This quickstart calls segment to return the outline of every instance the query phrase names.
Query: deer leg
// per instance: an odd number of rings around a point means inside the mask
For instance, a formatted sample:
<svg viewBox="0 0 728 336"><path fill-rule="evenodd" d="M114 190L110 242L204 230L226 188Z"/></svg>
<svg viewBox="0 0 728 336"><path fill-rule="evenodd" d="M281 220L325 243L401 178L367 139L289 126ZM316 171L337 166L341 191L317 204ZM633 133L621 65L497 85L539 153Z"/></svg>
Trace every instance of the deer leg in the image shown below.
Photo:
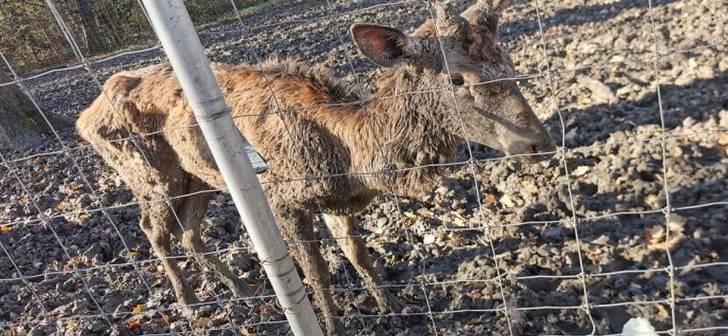
<svg viewBox="0 0 728 336"><path fill-rule="evenodd" d="M183 172L175 160L174 154L160 137L150 136L137 143L130 140L122 141L107 141L123 134L128 134L128 130L118 129L102 131L86 133L86 135L107 164L116 170L132 191L138 201L142 202L141 209L140 227L148 239L155 254L160 260L171 283L178 302L186 306L199 302L194 292L189 285L182 271L175 260L169 258L172 254L170 238L171 234L170 224L174 223L174 215L164 201L165 195L176 194L184 187L179 178ZM155 153L148 148L158 148L159 152Z"/></svg>
<svg viewBox="0 0 728 336"><path fill-rule="evenodd" d="M355 218L351 216L343 216L324 214L323 217L327 226L332 233L347 258L353 265L363 280L366 286L372 293L378 305L380 312L394 312L399 310L400 305L387 289L383 287L384 282L374 268L371 259L369 252L363 240L358 236L359 227Z"/></svg>
<svg viewBox="0 0 728 336"><path fill-rule="evenodd" d="M201 233L200 224L205 216L210 197L207 193L189 196L184 198L180 205L176 206L176 211L180 222L174 224L173 232L185 250L192 254L201 265L214 273L217 278L227 287L231 290L236 297L245 297L253 295L246 281L237 277L215 254L209 254L206 246L201 237ZM191 176L187 192L192 193L205 189L205 184Z"/></svg>
<svg viewBox="0 0 728 336"><path fill-rule="evenodd" d="M322 313L326 328L329 335L343 335L343 325L334 317L337 310L330 292L330 285L331 281L328 266L321 253L320 248L313 231L313 215L310 211L304 210L285 209L275 208L278 221L282 232L293 250L293 255L303 270L306 282L314 289L314 297Z"/></svg>
<svg viewBox="0 0 728 336"><path fill-rule="evenodd" d="M171 211L163 204L153 204L153 205L142 208L142 212L140 224L142 230L147 237L156 255L160 260L165 270L165 272L172 285L178 302L187 307L198 302L198 299L185 278L182 271L174 259L168 258L172 255L171 251L170 232L167 225L169 221L173 220Z"/></svg>

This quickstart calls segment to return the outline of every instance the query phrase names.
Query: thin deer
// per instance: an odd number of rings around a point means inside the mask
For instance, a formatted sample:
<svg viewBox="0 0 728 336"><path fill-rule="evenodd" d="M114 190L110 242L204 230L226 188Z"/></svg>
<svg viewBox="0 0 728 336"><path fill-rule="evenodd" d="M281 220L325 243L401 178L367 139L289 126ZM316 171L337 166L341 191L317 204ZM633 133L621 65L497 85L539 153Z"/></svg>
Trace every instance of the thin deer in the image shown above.
<svg viewBox="0 0 728 336"><path fill-rule="evenodd" d="M375 78L376 88L368 100L358 97L354 89L320 66L312 67L293 60L269 60L257 65L213 64L213 69L240 131L266 160L269 170L258 175L277 221L313 292L329 334L343 334L331 292L330 275L314 233L314 215L319 211L330 231L373 295L381 312L396 311L399 305L375 270L365 243L358 236L359 226L354 216L368 206L377 195L392 192L411 198L433 185L441 174L439 165L453 161L463 140L479 143L509 154L526 154L523 159L532 163L548 157L556 149L549 135L511 78L516 74L510 56L497 42L497 22L506 2L495 5L479 1L459 14L447 4L435 4L435 16L408 35L392 27L363 23L353 24L350 31L357 49L368 59L385 69ZM123 179L141 204L140 224L172 284L178 302L188 306L198 300L171 254L171 235L238 296L250 295L248 285L206 248L199 232L211 195L201 191L226 187L197 126L180 86L169 65L163 64L115 74L105 83L102 94L78 117L77 131ZM132 134L136 140L122 140Z"/></svg>

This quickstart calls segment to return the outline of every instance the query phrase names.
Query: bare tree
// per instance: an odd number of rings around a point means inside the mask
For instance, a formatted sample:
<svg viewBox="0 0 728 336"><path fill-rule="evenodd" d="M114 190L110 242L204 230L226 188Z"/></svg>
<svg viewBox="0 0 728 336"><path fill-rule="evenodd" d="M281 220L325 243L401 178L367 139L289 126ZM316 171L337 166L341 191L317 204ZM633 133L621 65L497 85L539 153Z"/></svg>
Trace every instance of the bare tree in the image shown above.
<svg viewBox="0 0 728 336"><path fill-rule="evenodd" d="M80 14L84 33L88 46L88 51L91 53L97 53L105 50L105 43L96 20L94 7L92 1L88 0L75 0Z"/></svg>

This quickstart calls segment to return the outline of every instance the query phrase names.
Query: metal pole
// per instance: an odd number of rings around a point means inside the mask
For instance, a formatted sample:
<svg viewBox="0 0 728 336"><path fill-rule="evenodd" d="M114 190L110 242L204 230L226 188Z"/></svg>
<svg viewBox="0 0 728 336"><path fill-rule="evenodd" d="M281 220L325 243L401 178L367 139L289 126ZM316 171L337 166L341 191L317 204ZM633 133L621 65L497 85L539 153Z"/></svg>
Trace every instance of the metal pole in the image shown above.
<svg viewBox="0 0 728 336"><path fill-rule="evenodd" d="M168 57L176 76L179 81L231 195L245 227L251 239L289 323L292 331L296 335L314 336L323 334L305 290L278 229L269 206L246 153L247 142L235 127L230 113L211 69L196 31L182 0L143 0L155 31Z"/></svg>

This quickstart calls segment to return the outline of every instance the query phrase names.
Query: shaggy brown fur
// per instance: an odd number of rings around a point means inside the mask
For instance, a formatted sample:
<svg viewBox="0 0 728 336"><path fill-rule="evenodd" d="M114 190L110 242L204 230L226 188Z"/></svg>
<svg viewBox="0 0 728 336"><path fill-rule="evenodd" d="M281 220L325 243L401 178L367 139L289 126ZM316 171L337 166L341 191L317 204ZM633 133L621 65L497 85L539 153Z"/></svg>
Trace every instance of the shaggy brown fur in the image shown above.
<svg viewBox="0 0 728 336"><path fill-rule="evenodd" d="M465 133L469 139L511 153L525 153L554 149L551 140L513 83L474 85L513 72L509 59L493 53L495 31L480 32L483 28L461 18L428 23L410 37L388 27L360 24L352 27L353 38L363 54L380 65L391 66L376 78L377 88L372 98L363 104L353 91L323 68L312 67L290 60L271 60L259 65L213 65L213 70L234 117L235 125L268 162L269 170L259 176L280 227L314 291L330 334L342 330L334 318L336 311L330 292L330 275L313 233L314 212L320 211L344 253L358 271L383 312L398 309L373 267L365 243L356 236L359 230L353 215L365 208L376 195L391 191L412 197L437 180L437 168L413 168L451 162ZM164 266L180 303L187 305L198 301L181 271L170 255L170 234L174 234L184 247L239 296L248 294L247 286L213 255L208 255L199 231L209 200L208 193L163 202L159 200L210 188L226 188L206 144L195 121L175 75L168 65L157 65L116 74L105 83L102 95L80 116L76 126L81 136L91 143L109 165L116 169L142 204L140 224ZM441 55L441 42L450 66L445 68ZM136 140L109 141L137 134ZM445 7L438 11L438 18L445 15Z"/></svg>

